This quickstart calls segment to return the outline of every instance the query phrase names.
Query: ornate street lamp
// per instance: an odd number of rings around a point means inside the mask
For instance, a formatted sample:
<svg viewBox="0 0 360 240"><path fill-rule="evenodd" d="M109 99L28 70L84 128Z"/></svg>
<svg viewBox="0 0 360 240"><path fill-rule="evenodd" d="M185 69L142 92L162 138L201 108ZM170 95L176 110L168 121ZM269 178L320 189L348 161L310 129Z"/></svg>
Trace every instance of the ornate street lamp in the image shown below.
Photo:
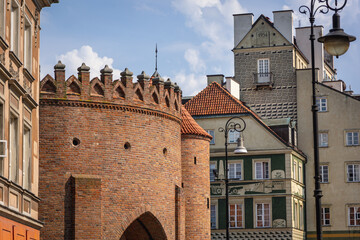
<svg viewBox="0 0 360 240"><path fill-rule="evenodd" d="M247 151L243 144L243 138L242 133L245 129L246 128L246 124L244 120L240 117L232 117L226 122L225 129L221 127L220 129L219 127L219 132L224 132L225 138L225 185L226 215L225 213L226 219L226 240L229 240L229 196L228 187L229 183L228 174L228 135L229 131L232 131L239 132L240 136L237 140L237 147L234 152L236 154L240 154L247 153ZM236 122L232 120L237 120Z"/></svg>
<svg viewBox="0 0 360 240"><path fill-rule="evenodd" d="M345 7L347 0L342 0L343 4L338 8L338 0L335 0L335 7L330 6L331 0L311 0L310 7L303 5L299 7L299 12L303 14L309 14L309 19L311 26L311 32L310 36L311 46L312 78L312 100L313 134L314 155L315 183L314 195L316 204L316 223L317 239L322 240L321 211L321 202L322 192L320 186L319 156L318 145L318 118L317 116L318 108L316 104L316 89L314 45L315 38L314 31L315 14L319 11L324 14L328 13L330 10L335 11L333 18L333 29L331 29L329 34L318 39L319 42L324 43L326 51L330 54L337 57L345 53L349 47L349 43L357 39L353 36L347 35L340 27L340 17L338 13L340 11ZM320 4L319 6L315 7L316 2Z"/></svg>

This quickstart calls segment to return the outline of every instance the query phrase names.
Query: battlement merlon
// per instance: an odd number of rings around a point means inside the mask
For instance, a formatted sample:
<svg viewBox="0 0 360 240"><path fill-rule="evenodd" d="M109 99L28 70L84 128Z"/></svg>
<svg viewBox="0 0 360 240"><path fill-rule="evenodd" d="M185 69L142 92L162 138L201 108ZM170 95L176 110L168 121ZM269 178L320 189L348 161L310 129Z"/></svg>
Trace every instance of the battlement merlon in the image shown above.
<svg viewBox="0 0 360 240"><path fill-rule="evenodd" d="M90 68L84 62L78 69L78 78L73 75L65 80L65 65L59 61L54 67L54 78L48 74L41 80L40 87L40 99L74 100L91 102L133 105L139 106L144 105L150 108L154 108L161 111L180 113L181 99L182 93L180 87L169 79L166 81L158 74L150 78L144 71L137 76L137 82L133 82L133 74L127 67L121 74L120 79L113 80L113 70L106 65L100 72L100 79L96 77L90 80Z"/></svg>

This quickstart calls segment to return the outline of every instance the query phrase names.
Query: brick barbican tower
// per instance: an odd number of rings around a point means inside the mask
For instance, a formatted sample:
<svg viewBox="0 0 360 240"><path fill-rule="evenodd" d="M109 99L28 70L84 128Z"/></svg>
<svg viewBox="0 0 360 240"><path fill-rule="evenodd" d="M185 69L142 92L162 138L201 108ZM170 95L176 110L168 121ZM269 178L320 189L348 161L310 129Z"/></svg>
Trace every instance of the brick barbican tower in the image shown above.
<svg viewBox="0 0 360 240"><path fill-rule="evenodd" d="M211 138L181 107L181 89L169 80L165 81L158 75L151 79L143 72L137 76L138 81L134 84L132 74L127 68L122 72L119 80L112 80L112 69L106 66L101 71L101 77L90 80L90 68L84 64L78 68L78 77L72 76L65 81L65 65L60 62L55 65L55 79L48 75L41 81L40 120L40 179L39 194L42 201L40 208L40 219L45 223L41 239L118 239L123 240L210 239L209 182L209 142Z"/></svg>

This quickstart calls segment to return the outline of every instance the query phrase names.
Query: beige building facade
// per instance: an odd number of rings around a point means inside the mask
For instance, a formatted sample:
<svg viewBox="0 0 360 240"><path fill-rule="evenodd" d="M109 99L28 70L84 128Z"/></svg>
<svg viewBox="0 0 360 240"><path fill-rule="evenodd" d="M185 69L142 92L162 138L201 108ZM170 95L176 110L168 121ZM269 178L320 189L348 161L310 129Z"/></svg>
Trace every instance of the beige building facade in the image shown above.
<svg viewBox="0 0 360 240"><path fill-rule="evenodd" d="M40 11L44 7L48 7L58 0L0 0L0 176L0 239L39 239L39 230L43 225L38 219L38 205L40 200L38 196L38 174L39 156L38 152L39 140L38 134L39 128L38 120L39 80Z"/></svg>
<svg viewBox="0 0 360 240"><path fill-rule="evenodd" d="M316 87L318 99L320 103L318 115L320 172L321 176L321 188L323 193L322 202L322 223L324 235L324 239L360 239L360 147L359 143L360 125L360 101L357 99L345 93L330 87L322 83L318 83ZM297 70L297 80L299 87L297 90L298 101L302 103L298 107L298 124L299 132L298 136L299 148L303 150L308 156L308 162L306 170L307 178L307 185L306 189L307 199L307 221L308 239L315 239L316 224L315 209L315 201L313 197L314 185L314 166L312 132L312 115L310 108L312 99L311 92L311 70Z"/></svg>

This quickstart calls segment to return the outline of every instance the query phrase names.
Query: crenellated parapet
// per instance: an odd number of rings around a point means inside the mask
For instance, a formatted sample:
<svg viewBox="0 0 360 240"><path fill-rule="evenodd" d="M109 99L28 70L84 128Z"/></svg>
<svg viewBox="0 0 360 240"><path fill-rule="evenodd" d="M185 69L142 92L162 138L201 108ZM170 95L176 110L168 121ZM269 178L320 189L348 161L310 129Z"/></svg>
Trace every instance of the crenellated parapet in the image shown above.
<svg viewBox="0 0 360 240"><path fill-rule="evenodd" d="M117 104L131 106L139 108L145 108L168 113L180 117L181 101L181 91L180 87L169 79L166 82L157 72L150 78L144 71L137 75L137 81L133 82L133 74L127 67L121 74L120 79L113 80L113 70L106 65L100 72L100 78L96 77L90 80L90 68L83 63L78 69L78 78L73 75L66 79L65 76L65 65L59 61L54 67L55 76L46 75L41 82L40 87L40 97L41 101L54 100L59 101L61 100L83 102L88 104L90 102L107 105L112 104Z"/></svg>

